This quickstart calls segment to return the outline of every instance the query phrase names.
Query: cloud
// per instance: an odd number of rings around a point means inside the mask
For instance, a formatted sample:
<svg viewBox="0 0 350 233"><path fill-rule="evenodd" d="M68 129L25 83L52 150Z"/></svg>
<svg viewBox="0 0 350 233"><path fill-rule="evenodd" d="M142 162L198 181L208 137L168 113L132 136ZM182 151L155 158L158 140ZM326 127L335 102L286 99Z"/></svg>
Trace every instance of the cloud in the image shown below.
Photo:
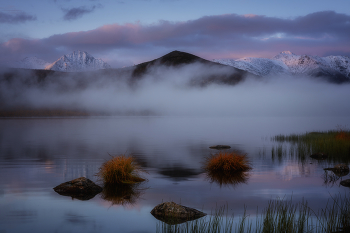
<svg viewBox="0 0 350 233"><path fill-rule="evenodd" d="M0 11L0 23L5 23L14 24L23 23L27 21L33 21L37 19L36 16L30 15L26 13L22 12L14 13L16 14L11 14L5 13Z"/></svg>
<svg viewBox="0 0 350 233"><path fill-rule="evenodd" d="M326 55L350 55L350 15L342 14L331 11L326 11L309 14L292 19L272 17L260 15L240 15L234 14L207 16L194 20L178 22L162 21L152 24L146 25L139 23L117 24L105 25L93 30L65 33L38 40L12 39L0 45L0 54L10 56L14 48L19 53L31 50L45 51L47 53L56 55L59 51L62 55L77 49L85 50L96 56L101 56L105 59L112 54L115 56L124 57L137 63L155 58L173 50L181 50L201 56L208 59L217 58L240 58L246 56L271 57L284 50L289 50L297 54ZM90 11L83 7L82 10L72 11L71 16L67 16L67 19L78 17ZM28 49L27 44L36 44ZM41 57L38 51L37 57Z"/></svg>
<svg viewBox="0 0 350 233"><path fill-rule="evenodd" d="M103 6L99 4L100 5L95 5L89 8L85 7L87 6L82 6L74 8L69 9L61 8L64 13L65 11L64 19L69 21L71 20L75 20L82 17L84 15L93 12L96 8L100 8Z"/></svg>

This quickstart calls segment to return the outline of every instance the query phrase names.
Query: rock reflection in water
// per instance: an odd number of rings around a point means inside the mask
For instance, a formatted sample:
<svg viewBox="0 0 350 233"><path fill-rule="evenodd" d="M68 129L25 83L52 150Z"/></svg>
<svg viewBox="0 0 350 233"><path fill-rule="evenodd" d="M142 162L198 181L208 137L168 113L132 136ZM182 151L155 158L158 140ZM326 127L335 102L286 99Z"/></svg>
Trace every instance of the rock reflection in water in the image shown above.
<svg viewBox="0 0 350 233"><path fill-rule="evenodd" d="M139 199L144 193L144 191L148 188L143 188L141 187L142 183L137 183L133 184L121 184L109 185L105 185L101 194L102 199L111 202L112 205L131 205L136 203L137 199Z"/></svg>

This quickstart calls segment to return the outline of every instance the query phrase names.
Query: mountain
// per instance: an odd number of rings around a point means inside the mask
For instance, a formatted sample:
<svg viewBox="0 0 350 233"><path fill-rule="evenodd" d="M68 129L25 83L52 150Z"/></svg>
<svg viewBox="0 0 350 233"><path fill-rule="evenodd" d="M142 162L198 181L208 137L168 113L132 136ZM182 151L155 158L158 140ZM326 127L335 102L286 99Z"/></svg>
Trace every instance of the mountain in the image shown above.
<svg viewBox="0 0 350 233"><path fill-rule="evenodd" d="M215 59L212 61L222 64L232 66L239 69L248 71L249 72L259 76L265 76L269 75L276 74L286 73L288 68L286 66L283 62L275 60L273 60L265 58L243 58L241 59L236 60L230 59Z"/></svg>
<svg viewBox="0 0 350 233"><path fill-rule="evenodd" d="M180 70L185 67L197 67L197 70L193 71L191 81L191 85L198 86L205 86L212 83L221 84L226 84L233 85L245 79L246 75L253 75L246 71L232 67L219 64L215 62L209 61L189 53L178 51L173 51L157 59L146 62L136 65L132 73L132 81L139 79L152 72L156 69L160 67L165 67L172 68L175 72Z"/></svg>
<svg viewBox="0 0 350 233"><path fill-rule="evenodd" d="M23 59L22 60L11 63L5 64L9 67L14 68L31 69L45 69L46 66L50 65L50 63L41 59L39 59L36 57L27 57Z"/></svg>
<svg viewBox="0 0 350 233"><path fill-rule="evenodd" d="M86 52L80 51L74 51L73 53L65 55L60 58L56 61L45 68L45 69L50 70L68 72L73 72L92 71L102 69L107 69L111 68L109 64L100 59L96 59L92 56Z"/></svg>
<svg viewBox="0 0 350 233"><path fill-rule="evenodd" d="M346 56L332 56L324 57L304 55L296 55L287 50L270 59L266 58L244 58L236 60L230 59L216 59L212 61L219 63L232 66L252 73L259 76L278 75L286 74L289 75L307 75L315 77L321 77L333 82L346 82L350 81L350 58Z"/></svg>

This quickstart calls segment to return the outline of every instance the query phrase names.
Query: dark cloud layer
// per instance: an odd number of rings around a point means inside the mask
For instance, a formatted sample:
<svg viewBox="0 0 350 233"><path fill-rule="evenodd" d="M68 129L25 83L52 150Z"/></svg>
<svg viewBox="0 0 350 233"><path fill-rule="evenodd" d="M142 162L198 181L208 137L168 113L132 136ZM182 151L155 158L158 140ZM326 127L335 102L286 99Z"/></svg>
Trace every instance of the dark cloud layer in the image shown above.
<svg viewBox="0 0 350 233"><path fill-rule="evenodd" d="M38 58L43 51L47 57L49 53L53 60L65 53L69 53L77 49L85 50L97 56L108 57L112 52L120 57L124 57L136 63L152 59L167 52L174 50L181 50L199 55L208 59L229 57L238 58L245 56L271 57L281 51L288 50L298 54L325 55L350 55L350 15L342 14L331 11L313 13L292 19L271 17L259 15L241 15L233 14L208 16L193 20L181 22L160 21L156 24L146 25L138 23L120 25L120 24L105 25L90 31L83 31L54 35L50 37L36 40L18 39L12 39L0 45L0 53L9 57L19 54L32 53L36 51ZM85 14L78 11L74 15Z"/></svg>
<svg viewBox="0 0 350 233"><path fill-rule="evenodd" d="M69 20L67 21L74 20L80 18L84 15L93 12L96 8L100 8L102 6L100 5L95 5L89 8L85 6L82 6L74 8L68 9L62 8L62 11L65 12L64 19L65 20Z"/></svg>
<svg viewBox="0 0 350 233"><path fill-rule="evenodd" d="M23 23L27 21L32 21L37 19L36 16L30 15L26 13L22 12L17 13L15 14L11 14L5 13L0 11L0 23L8 23L12 24Z"/></svg>

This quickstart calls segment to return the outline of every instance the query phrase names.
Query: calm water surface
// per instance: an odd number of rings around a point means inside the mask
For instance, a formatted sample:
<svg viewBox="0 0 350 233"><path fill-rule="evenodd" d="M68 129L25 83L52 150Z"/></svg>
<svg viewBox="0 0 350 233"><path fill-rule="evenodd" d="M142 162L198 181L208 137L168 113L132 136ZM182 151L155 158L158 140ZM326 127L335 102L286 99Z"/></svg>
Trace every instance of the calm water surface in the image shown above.
<svg viewBox="0 0 350 233"><path fill-rule="evenodd" d="M271 159L271 147L276 144L270 141L270 137L279 134L300 133L336 129L337 125L350 125L350 118L320 117L251 118L189 117L120 117L102 118L70 118L0 119L0 233L19 232L155 232L158 221L149 213L154 206L164 201L172 201L210 213L216 206L229 205L229 211L237 216L242 214L245 206L249 214L254 215L258 205L260 210L267 206L268 200L280 197L288 199L292 196L295 201L306 199L312 209L324 208L331 195L348 192L347 188L339 186L339 181L333 184L325 184L323 168L334 165L311 160L302 164L296 160L289 157L281 159ZM147 172L145 176L149 181L140 186L140 193L133 198L133 203L123 205L99 194L92 199L83 201L57 194L52 188L61 183L83 176L96 181L95 175L102 163L111 157L108 155L132 154ZM232 149L247 153L253 167L246 182L222 186L209 180L201 168L205 157L216 152L208 147L217 144L229 144Z"/></svg>

